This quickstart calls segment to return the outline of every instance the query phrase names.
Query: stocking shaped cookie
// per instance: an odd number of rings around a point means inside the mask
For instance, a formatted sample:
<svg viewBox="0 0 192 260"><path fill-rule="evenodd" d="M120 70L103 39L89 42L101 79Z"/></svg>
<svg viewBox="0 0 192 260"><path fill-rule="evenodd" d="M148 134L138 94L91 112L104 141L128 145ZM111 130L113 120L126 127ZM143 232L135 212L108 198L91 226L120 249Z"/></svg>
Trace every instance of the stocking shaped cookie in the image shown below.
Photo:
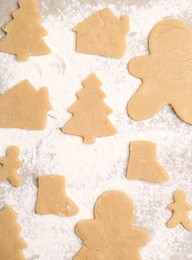
<svg viewBox="0 0 192 260"><path fill-rule="evenodd" d="M17 215L13 209L9 206L6 207L0 211L0 259L3 260L25 260L25 258L22 252L23 249L27 247L27 245L24 241L20 236L19 234L21 230L21 228L17 222L16 223Z"/></svg>
<svg viewBox="0 0 192 260"><path fill-rule="evenodd" d="M192 124L192 75L192 30L188 28L188 26L181 22L175 19L165 19L157 24L152 31L149 38L149 55L147 56L133 58L129 63L129 70L131 74L143 81L139 89L131 99L128 104L128 113L134 120L142 120L151 117L160 111L166 104L170 104L180 118L187 123Z"/></svg>
<svg viewBox="0 0 192 260"><path fill-rule="evenodd" d="M0 157L0 165L2 165L2 169L0 171L0 182L5 181L3 180L8 179L12 185L17 187L21 185L21 181L17 174L17 170L22 167L22 165L23 163L18 159L20 152L19 148L15 146L10 146L9 148L8 146L6 153L6 157Z"/></svg>
<svg viewBox="0 0 192 260"><path fill-rule="evenodd" d="M130 145L130 152L128 166L127 175L128 179L137 180L144 180L155 183L159 183L167 181L169 177L167 173L162 166L158 163L156 153L156 144L153 143L148 141L132 141Z"/></svg>
<svg viewBox="0 0 192 260"><path fill-rule="evenodd" d="M76 232L79 237L84 241L84 245L75 257L74 260L96 259L99 260L119 259L124 260L140 260L139 248L144 246L148 242L149 238L148 232L142 229L133 226L134 212L134 206L131 200L125 193L116 190L106 192L97 200L95 208L95 218L92 220L87 220L81 221L77 224L76 228Z"/></svg>
<svg viewBox="0 0 192 260"><path fill-rule="evenodd" d="M15 11L12 15L14 19L9 23L5 26L4 31L6 35L0 42L0 51L11 53L16 55L18 61L27 61L30 55L41 55L50 53L50 49L45 43L42 38L43 36L47 35L47 31L40 25L40 21L41 17L37 11L38 5L36 0L19 0L18 3L20 7L19 9Z"/></svg>
<svg viewBox="0 0 192 260"><path fill-rule="evenodd" d="M111 123L107 117L112 111L104 102L105 95L101 89L100 91L101 82L93 72L83 82L84 88L77 93L77 97L80 99L74 104L67 110L73 114L73 116L67 124L63 127L62 131L73 135L82 136L84 139L84 143L90 144L95 142L96 137L107 136L115 134L117 132L115 128Z"/></svg>
<svg viewBox="0 0 192 260"><path fill-rule="evenodd" d="M124 54L126 47L126 35L129 30L129 20L128 16L124 16L120 19L117 18L109 8L104 8L103 10L99 11L92 16L86 19L75 27L73 30L77 33L77 37L76 50L81 53L102 55L102 56L114 58L121 58Z"/></svg>
<svg viewBox="0 0 192 260"><path fill-rule="evenodd" d="M179 224L181 223L186 229L191 230L192 230L192 220L189 219L188 212L192 210L192 205L187 203L186 200L186 196L185 192L181 190L177 190L174 194L174 198L175 202L168 205L168 208L173 211L173 215L169 221L168 220L167 225L169 228L173 228L175 227Z"/></svg>
<svg viewBox="0 0 192 260"><path fill-rule="evenodd" d="M55 175L43 175L45 176L40 176L38 181L39 187L38 196L36 206L36 213L39 214L54 214L62 216L72 216L77 214L79 210L78 211L78 207L75 204L67 195L65 189L65 179L63 176Z"/></svg>

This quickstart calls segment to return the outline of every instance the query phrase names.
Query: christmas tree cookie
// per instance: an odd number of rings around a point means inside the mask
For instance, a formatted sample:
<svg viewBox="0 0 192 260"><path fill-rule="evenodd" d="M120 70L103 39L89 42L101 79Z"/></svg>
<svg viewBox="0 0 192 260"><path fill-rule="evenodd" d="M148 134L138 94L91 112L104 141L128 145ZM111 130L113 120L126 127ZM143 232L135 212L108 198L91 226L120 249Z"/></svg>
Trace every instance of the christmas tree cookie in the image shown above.
<svg viewBox="0 0 192 260"><path fill-rule="evenodd" d="M111 123L107 117L112 111L104 102L105 95L100 88L102 83L101 82L93 72L83 82L84 88L77 93L77 96L79 99L75 104L70 107L68 111L74 115L67 124L63 127L62 131L66 133L83 137L85 143L90 144L95 142L96 137L107 136L115 134L117 132L115 128Z"/></svg>
<svg viewBox="0 0 192 260"><path fill-rule="evenodd" d="M17 187L21 185L21 181L17 174L17 170L22 167L23 163L18 159L20 152L19 148L16 146L10 146L9 148L8 146L6 153L6 157L0 157L0 165L2 165L2 169L0 171L0 182L4 181L7 178L12 185Z"/></svg>
<svg viewBox="0 0 192 260"><path fill-rule="evenodd" d="M79 52L89 54L95 54L113 58L121 58L124 54L126 47L126 35L129 30L129 20L128 16L124 16L120 19L117 18L109 8L104 8L103 10L99 11L93 15L77 25L73 30L73 31L77 32L77 36L76 49Z"/></svg>
<svg viewBox="0 0 192 260"><path fill-rule="evenodd" d="M113 190L106 192L97 200L95 208L95 218L91 220L87 220L81 221L77 224L76 228L76 232L79 237L84 241L84 245L74 258L74 260L97 259L103 259L140 260L139 248L145 246L149 239L149 235L148 232L140 228L133 226L134 214L134 206L131 200L125 193L118 191Z"/></svg>
<svg viewBox="0 0 192 260"><path fill-rule="evenodd" d="M34 55L41 55L50 53L51 51L44 41L42 37L47 35L47 31L40 25L41 16L38 12L38 4L36 0L19 0L18 3L20 7L19 9L13 12L12 17L13 15L13 20L7 24L3 30L6 34L3 39L0 40L0 51L7 52L13 54L15 54L18 61L24 61L28 60L29 56Z"/></svg>
<svg viewBox="0 0 192 260"><path fill-rule="evenodd" d="M0 97L0 127L5 128L21 128L35 130L40 130L46 128L47 116L47 112L51 109L51 105L49 99L48 89L46 87L42 87L39 91L32 86L28 80L24 80L10 89L2 95Z"/></svg>
<svg viewBox="0 0 192 260"><path fill-rule="evenodd" d="M169 177L167 173L162 166L158 163L157 159L156 150L156 144L148 141L132 141L130 145L130 152L128 166L127 175L128 179L137 180L144 180L155 183L159 183L167 181Z"/></svg>
<svg viewBox="0 0 192 260"><path fill-rule="evenodd" d="M39 188L37 201L36 206L36 213L41 215L46 214L53 214L63 216L73 216L77 214L79 210L78 209L78 208L72 200L67 196L66 191L65 184L65 180L64 176L56 175L45 175L39 177L38 182Z"/></svg>
<svg viewBox="0 0 192 260"><path fill-rule="evenodd" d="M151 117L160 111L165 105L170 104L180 118L187 123L192 124L192 75L192 30L187 25L180 21L175 19L165 19L157 24L152 31L149 38L149 55L140 57L133 58L129 63L129 72L136 77L141 79L142 83L139 89L136 93L130 100L128 104L128 113L134 120L142 120Z"/></svg>
<svg viewBox="0 0 192 260"><path fill-rule="evenodd" d="M175 202L168 205L168 208L173 211L173 215L169 221L167 223L167 227L172 228L173 228L180 224L180 222L183 226L184 227L189 230L192 230L192 220L189 219L188 212L191 211L192 211L192 205L187 203L186 200L186 196L185 192L181 190L177 190L174 194L174 198Z"/></svg>
<svg viewBox="0 0 192 260"><path fill-rule="evenodd" d="M0 211L0 259L3 260L25 260L25 258L22 252L23 249L27 247L27 245L24 241L20 236L19 233L21 232L21 228L17 222L16 223L17 215L13 209L9 206L7 206L7 207Z"/></svg>

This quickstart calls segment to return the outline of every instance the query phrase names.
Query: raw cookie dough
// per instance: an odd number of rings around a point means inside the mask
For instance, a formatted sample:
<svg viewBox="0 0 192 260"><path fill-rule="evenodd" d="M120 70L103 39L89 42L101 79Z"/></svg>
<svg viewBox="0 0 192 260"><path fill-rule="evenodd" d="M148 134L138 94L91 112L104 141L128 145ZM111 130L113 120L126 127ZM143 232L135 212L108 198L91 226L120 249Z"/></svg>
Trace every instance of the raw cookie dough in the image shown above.
<svg viewBox="0 0 192 260"><path fill-rule="evenodd" d="M23 239L21 238L19 234L21 230L21 228L17 222L16 223L17 215L13 209L9 206L6 207L0 211L0 259L3 260L25 260L25 258L22 252L23 249L27 247L27 245Z"/></svg>
<svg viewBox="0 0 192 260"><path fill-rule="evenodd" d="M20 152L19 148L16 146L10 146L9 148L8 146L6 153L6 157L0 157L0 165L2 165L2 169L0 171L0 182L1 182L7 178L12 185L17 187L21 185L21 181L17 174L17 170L22 167L23 163L18 159Z"/></svg>
<svg viewBox="0 0 192 260"><path fill-rule="evenodd" d="M149 239L149 235L147 231L133 226L134 214L134 206L130 198L124 193L120 191L113 190L104 193L101 197L97 200L95 208L95 218L91 220L87 220L81 221L77 224L76 228L76 232L79 237L84 241L84 245L78 253L74 258L74 260L83 260L87 259L108 260L112 259L127 260L140 260L139 248L145 246Z"/></svg>
<svg viewBox="0 0 192 260"><path fill-rule="evenodd" d="M66 195L65 186L65 180L64 176L56 175L43 175L45 176L40 176L38 181L39 187L38 196L36 206L36 213L39 214L54 214L62 216L73 216L77 214L79 210L78 209L78 208L72 200Z"/></svg>
<svg viewBox="0 0 192 260"><path fill-rule="evenodd" d="M186 196L185 192L181 190L177 190L174 194L174 198L175 202L168 205L168 208L173 211L173 215L169 221L167 223L167 227L172 228L176 227L177 225L181 223L186 229L191 230L192 230L192 220L189 219L188 212L192 210L192 205L187 203L186 202Z"/></svg>
<svg viewBox="0 0 192 260"><path fill-rule="evenodd" d="M156 148L156 144L148 141L132 141L130 145L130 153L128 167L127 173L127 177L128 179L137 180L144 180L155 183L158 183L167 181L169 177L167 173L164 169L157 161Z"/></svg>
<svg viewBox="0 0 192 260"><path fill-rule="evenodd" d="M129 30L129 20L128 16L124 16L119 20L108 7L104 9L99 11L93 15L77 25L73 30L73 31L77 32L76 50L81 53L102 55L102 56L114 58L121 58L124 54L126 47L126 35Z"/></svg>
<svg viewBox="0 0 192 260"><path fill-rule="evenodd" d="M129 62L129 70L131 74L143 81L139 89L131 99L128 104L128 113L134 120L142 120L151 117L160 111L165 105L170 104L180 118L187 123L192 124L192 64L192 30L185 24L175 19L165 19L157 24L152 31L149 38L149 50L150 52L148 56L136 57Z"/></svg>
<svg viewBox="0 0 192 260"><path fill-rule="evenodd" d="M112 125L107 116L113 111L105 104L103 100L105 96L104 92L100 88L102 83L93 72L83 82L84 88L77 93L78 101L67 110L74 115L73 116L62 129L63 132L74 135L81 136L84 138L84 143L91 144L95 142L96 137L107 136L115 134L117 131L113 125Z"/></svg>
<svg viewBox="0 0 192 260"><path fill-rule="evenodd" d="M17 4L21 7L12 14L14 19L6 25L3 30L6 34L2 40L0 40L0 50L4 52L15 54L18 61L27 61L30 55L41 55L50 53L51 51L44 41L43 41L42 37L47 35L47 31L40 25L41 16L38 12L38 5L36 0L19 0Z"/></svg>
<svg viewBox="0 0 192 260"><path fill-rule="evenodd" d="M46 87L42 87L39 91L34 88L26 79L10 89L2 95L0 97L0 127L5 128L22 128L34 130L40 130L46 128L47 115L48 111L52 108L49 99L48 90Z"/></svg>

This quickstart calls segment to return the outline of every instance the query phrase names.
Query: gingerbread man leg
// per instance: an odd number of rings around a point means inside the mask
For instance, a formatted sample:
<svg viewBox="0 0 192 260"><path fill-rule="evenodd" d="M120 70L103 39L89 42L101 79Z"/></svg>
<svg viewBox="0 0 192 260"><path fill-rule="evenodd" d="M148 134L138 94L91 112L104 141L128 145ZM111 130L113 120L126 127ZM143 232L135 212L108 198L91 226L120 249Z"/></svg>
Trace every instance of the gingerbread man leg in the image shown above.
<svg viewBox="0 0 192 260"><path fill-rule="evenodd" d="M192 221L189 219L186 218L181 222L184 227L189 230L192 230Z"/></svg>
<svg viewBox="0 0 192 260"><path fill-rule="evenodd" d="M177 97L175 97L171 105L173 105L172 106L179 118L180 118L185 122L189 124L192 124L192 101L191 103L192 97L192 89L190 88L188 88L185 94L185 91L182 91L181 95L177 95Z"/></svg>
<svg viewBox="0 0 192 260"><path fill-rule="evenodd" d="M11 175L12 176L8 178L8 179L13 186L17 187L21 185L21 181L19 177L18 177L16 173L15 173Z"/></svg>
<svg viewBox="0 0 192 260"><path fill-rule="evenodd" d="M143 120L153 116L154 115L160 111L166 104L163 99L156 90L156 89L161 87L159 86L148 87L147 83L143 83L139 89L136 93L130 100L128 103L128 112L129 116L135 120Z"/></svg>
<svg viewBox="0 0 192 260"><path fill-rule="evenodd" d="M167 227L169 228L173 228L177 226L179 223L180 225L180 221L177 221L173 216L167 223Z"/></svg>

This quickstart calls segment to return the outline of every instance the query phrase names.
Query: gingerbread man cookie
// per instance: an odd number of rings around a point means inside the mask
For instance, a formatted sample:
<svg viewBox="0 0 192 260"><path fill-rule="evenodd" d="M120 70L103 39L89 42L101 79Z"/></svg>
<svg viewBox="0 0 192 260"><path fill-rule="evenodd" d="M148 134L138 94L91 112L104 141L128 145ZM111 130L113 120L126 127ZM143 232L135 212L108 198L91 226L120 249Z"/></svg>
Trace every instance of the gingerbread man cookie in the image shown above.
<svg viewBox="0 0 192 260"><path fill-rule="evenodd" d="M95 208L95 218L91 220L87 220L81 221L77 224L76 231L77 235L84 240L84 245L75 257L74 260L97 259L103 259L110 260L108 259L135 260L140 260L139 248L145 246L149 239L149 235L147 231L137 227L133 226L134 212L134 206L130 198L124 193L120 191L113 190L104 193L101 197L97 200Z"/></svg>
<svg viewBox="0 0 192 260"><path fill-rule="evenodd" d="M192 124L192 75L192 30L187 25L176 19L165 19L157 24L152 31L149 38L149 55L140 57L133 58L129 63L129 72L136 77L141 79L142 83L139 89L136 93L130 100L128 104L128 113L134 120L143 120L153 116L161 110L165 105L170 104L178 116L187 123Z"/></svg>
<svg viewBox="0 0 192 260"><path fill-rule="evenodd" d="M169 221L168 220L167 225L169 228L173 228L175 227L179 224L181 223L186 229L191 230L192 228L192 220L189 219L188 212L192 210L192 205L187 203L186 200L186 196L185 192L181 190L177 190L174 194L174 198L175 202L168 205L168 208L173 211L173 215Z"/></svg>
<svg viewBox="0 0 192 260"><path fill-rule="evenodd" d="M2 165L2 169L0 171L0 182L5 181L3 180L8 179L13 186L17 187L21 185L21 181L17 174L17 170L22 167L23 163L18 159L20 152L19 148L16 146L11 146L7 148L6 155L5 157L0 157L0 164Z"/></svg>

